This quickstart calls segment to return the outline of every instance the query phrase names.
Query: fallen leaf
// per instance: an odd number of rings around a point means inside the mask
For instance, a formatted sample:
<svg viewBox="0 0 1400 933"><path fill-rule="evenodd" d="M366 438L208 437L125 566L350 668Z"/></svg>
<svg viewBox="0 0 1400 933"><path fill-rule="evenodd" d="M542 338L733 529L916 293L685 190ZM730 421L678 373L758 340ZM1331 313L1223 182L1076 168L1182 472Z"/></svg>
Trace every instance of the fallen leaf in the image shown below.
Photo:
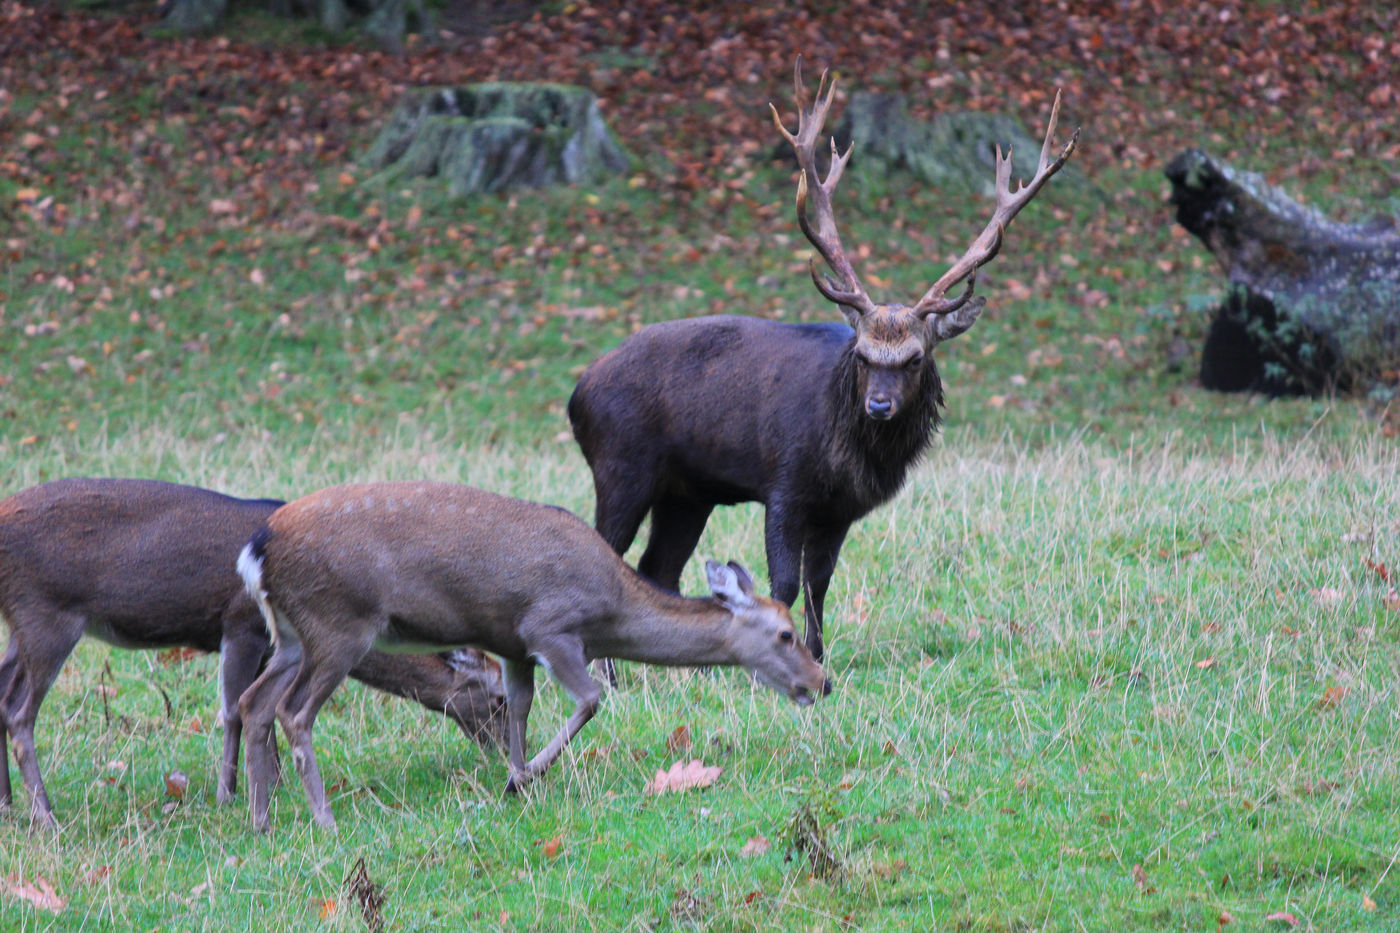
<svg viewBox="0 0 1400 933"><path fill-rule="evenodd" d="M1211 657L1195 662L1195 666L1199 669L1208 669L1214 667L1217 663L1215 658Z"/></svg>
<svg viewBox="0 0 1400 933"><path fill-rule="evenodd" d="M771 844L763 835L757 835L748 839L739 851L739 856L747 858L759 856L765 854L771 850Z"/></svg>
<svg viewBox="0 0 1400 933"><path fill-rule="evenodd" d="M204 653L187 646L159 650L156 655L157 661L164 665L172 665L189 661L196 658L202 657Z"/></svg>
<svg viewBox="0 0 1400 933"><path fill-rule="evenodd" d="M1329 608L1338 605L1343 598L1344 594L1340 589L1329 587L1309 589L1308 593L1318 605Z"/></svg>
<svg viewBox="0 0 1400 933"><path fill-rule="evenodd" d="M1350 691L1349 687L1338 685L1333 685L1326 688L1316 704L1319 709L1329 709L1337 707L1346 697Z"/></svg>
<svg viewBox="0 0 1400 933"><path fill-rule="evenodd" d="M1276 912L1265 916L1263 921L1282 923L1289 927L1297 926L1299 921L1295 915L1289 912Z"/></svg>
<svg viewBox="0 0 1400 933"><path fill-rule="evenodd" d="M546 858L553 859L559 855L562 845L562 834L558 834L543 844L542 851Z"/></svg>
<svg viewBox="0 0 1400 933"><path fill-rule="evenodd" d="M690 727L684 724L675 728L665 742L666 754L671 755L689 748L692 744L692 737Z"/></svg>
<svg viewBox="0 0 1400 933"><path fill-rule="evenodd" d="M1228 911L1222 910L1217 918L1218 930L1222 929L1227 925L1232 923L1234 918L1232 916Z"/></svg>
<svg viewBox="0 0 1400 933"><path fill-rule="evenodd" d="M30 903L37 909L46 910L53 913L60 913L67 903L58 895L53 887L47 880L40 876L36 878L34 883L27 882L22 876L10 875L3 883L3 891L11 896Z"/></svg>
<svg viewBox="0 0 1400 933"><path fill-rule="evenodd" d="M1133 864L1131 871L1134 883L1140 893L1147 895L1157 892L1155 886L1151 884L1146 872L1140 864Z"/></svg>
<svg viewBox="0 0 1400 933"><path fill-rule="evenodd" d="M94 868L83 877L86 884L93 885L99 884L107 880L112 874L112 866L108 865L101 865Z"/></svg>
<svg viewBox="0 0 1400 933"><path fill-rule="evenodd" d="M212 199L209 204L209 212L218 215L226 215L235 213L237 209L236 205L232 200L226 199Z"/></svg>
<svg viewBox="0 0 1400 933"><path fill-rule="evenodd" d="M177 800L183 799L188 786L189 780L186 774L178 770L174 770L165 775L165 788L167 796Z"/></svg>
<svg viewBox="0 0 1400 933"><path fill-rule="evenodd" d="M323 920L331 919L335 916L337 909L337 902L333 899L322 899L318 901L319 909L319 918Z"/></svg>
<svg viewBox="0 0 1400 933"><path fill-rule="evenodd" d="M653 779L646 784L644 793L658 795L669 791L678 792L695 788L703 788L712 785L724 769L718 766L705 766L699 759L694 759L687 763L677 762L668 770L658 770Z"/></svg>
<svg viewBox="0 0 1400 933"><path fill-rule="evenodd" d="M1378 908L1377 903L1368 895L1363 895L1362 904L1363 909L1369 912L1375 912Z"/></svg>

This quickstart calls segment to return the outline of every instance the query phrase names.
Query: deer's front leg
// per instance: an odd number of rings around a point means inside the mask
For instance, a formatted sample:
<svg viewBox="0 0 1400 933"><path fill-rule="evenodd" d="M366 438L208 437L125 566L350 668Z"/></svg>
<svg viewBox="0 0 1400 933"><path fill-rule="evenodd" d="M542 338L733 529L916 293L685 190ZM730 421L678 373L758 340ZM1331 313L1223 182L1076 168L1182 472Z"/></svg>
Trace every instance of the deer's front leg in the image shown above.
<svg viewBox="0 0 1400 933"><path fill-rule="evenodd" d="M506 787L506 793L516 793L528 779L524 777L527 721L533 700L535 663L528 659L520 661L505 659L507 715L507 737L509 776Z"/></svg>
<svg viewBox="0 0 1400 933"><path fill-rule="evenodd" d="M565 746L598 711L603 686L589 675L582 645L577 639L560 637L538 653L541 662L546 665L551 675L575 699L575 708L563 727L540 752L512 774L512 782L517 788L543 773L559 756Z"/></svg>

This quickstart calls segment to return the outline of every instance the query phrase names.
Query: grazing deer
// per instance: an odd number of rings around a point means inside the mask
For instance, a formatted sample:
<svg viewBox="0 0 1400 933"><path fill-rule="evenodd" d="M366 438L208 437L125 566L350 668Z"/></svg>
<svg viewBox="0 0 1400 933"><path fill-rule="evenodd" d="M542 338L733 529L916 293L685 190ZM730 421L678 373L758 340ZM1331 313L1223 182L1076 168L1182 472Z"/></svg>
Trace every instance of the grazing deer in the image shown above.
<svg viewBox="0 0 1400 933"><path fill-rule="evenodd" d="M267 755L274 718L284 727L317 824L334 826L311 742L317 710L370 648L410 652L469 646L490 650L505 661L510 793L542 773L598 709L601 687L587 672L590 658L614 657L664 665L742 665L760 681L805 706L827 688L822 669L796 637L787 606L755 594L752 578L739 565L708 564L713 599L686 598L661 590L632 571L588 525L567 511L452 484L402 481L333 487L294 501L275 512L238 558L239 570L274 631L275 651L266 669L239 701L248 738L247 767L253 827L267 830L272 767ZM576 701L571 717L541 751L526 761L526 726L533 698L535 664L543 665Z"/></svg>
<svg viewBox="0 0 1400 933"><path fill-rule="evenodd" d="M11 630L7 650L0 662L0 753L6 749L6 731L14 738L16 761L30 797L32 820L51 827L56 825L37 762L33 731L40 705L68 655L85 633L128 649L182 646L221 653L221 712L225 733L217 796L220 803L231 799L235 787L241 723L237 700L258 673L271 645L260 610L246 593L234 566L239 550L282 502L236 499L204 489L153 481L109 479L68 479L36 485L0 501L0 611ZM503 689L500 665L475 651L428 657L367 654L351 673L362 681L444 713L473 738L503 737ZM8 764L0 768L0 809L12 803Z"/></svg>
<svg viewBox="0 0 1400 933"><path fill-rule="evenodd" d="M835 90L823 73L814 102L809 106L799 58L794 72L799 118L797 135L787 132L775 107L772 118L798 158L797 213L801 229L837 277L811 272L817 291L840 308L848 324L790 324L739 316L714 316L649 324L592 364L583 374L568 403L568 420L596 481L596 528L617 553L625 553L649 511L651 535L637 570L663 587L674 590L714 506L749 501L764 502L766 552L773 597L792 606L805 579L806 642L816 660L823 659L822 610L828 585L850 525L899 492L909 468L926 452L944 395L932 350L975 324L985 300L972 294L977 271L1000 250L1006 225L1067 161L1077 143L1077 131L1057 158L1050 158L1060 97L1055 100L1036 173L1029 183L1012 191L1010 154L996 156L996 205L992 218L965 254L912 306L876 303L867 295L839 239L830 199L852 150L839 155L833 140L831 165L823 180L813 153ZM961 293L949 299L948 290L965 280Z"/></svg>

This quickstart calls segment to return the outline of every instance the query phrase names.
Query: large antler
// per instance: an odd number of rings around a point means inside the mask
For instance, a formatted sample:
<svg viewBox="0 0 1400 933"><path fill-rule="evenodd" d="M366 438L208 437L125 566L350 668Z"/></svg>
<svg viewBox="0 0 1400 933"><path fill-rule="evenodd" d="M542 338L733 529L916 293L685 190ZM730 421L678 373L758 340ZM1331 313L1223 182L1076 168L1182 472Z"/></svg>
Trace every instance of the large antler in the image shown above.
<svg viewBox="0 0 1400 933"><path fill-rule="evenodd" d="M1006 227L1023 206L1032 199L1049 178L1065 164L1075 148L1079 133L1077 128L1058 157L1052 161L1050 157L1061 97L1057 90L1035 176L1027 183L1022 183L1014 193L1010 185L1012 162L1010 150L1002 157L1000 146L996 146L996 208L990 221L968 250L928 291L913 309L920 316L949 313L961 307L973 294L977 269L995 257L1001 247ZM950 287L965 279L968 285L957 298L949 299L944 296Z"/></svg>
<svg viewBox="0 0 1400 933"><path fill-rule="evenodd" d="M799 223L804 234L842 281L818 273L814 260L810 267L815 286L829 300L864 315L875 306L861 284L841 244L834 220L830 197L852 152L852 146L843 154L838 153L835 139L831 140L831 162L825 181L818 176L814 153L815 146L834 96L835 81L827 87L827 71L822 72L815 100L809 109L802 73L802 60L799 54L795 68L795 85L799 116L798 130L795 136L786 129L775 107L770 103L775 125L792 146L801 168L796 199ZM807 210L809 194L813 204L814 216L809 218Z"/></svg>

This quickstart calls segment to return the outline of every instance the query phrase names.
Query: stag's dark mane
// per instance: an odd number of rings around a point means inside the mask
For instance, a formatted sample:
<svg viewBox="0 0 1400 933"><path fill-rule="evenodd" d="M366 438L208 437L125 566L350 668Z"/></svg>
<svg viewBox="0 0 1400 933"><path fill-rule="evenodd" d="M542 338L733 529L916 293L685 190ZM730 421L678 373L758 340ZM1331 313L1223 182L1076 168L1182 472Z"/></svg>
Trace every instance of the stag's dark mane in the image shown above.
<svg viewBox="0 0 1400 933"><path fill-rule="evenodd" d="M830 392L833 402L831 416L825 427L824 447L834 468L831 477L834 487L828 494L851 496L856 506L853 517L858 517L893 497L903 486L909 469L923 457L941 420L940 408L944 403L941 379L932 355L927 356L918 391L893 419L877 421L865 415L853 339L839 358L831 376Z"/></svg>

